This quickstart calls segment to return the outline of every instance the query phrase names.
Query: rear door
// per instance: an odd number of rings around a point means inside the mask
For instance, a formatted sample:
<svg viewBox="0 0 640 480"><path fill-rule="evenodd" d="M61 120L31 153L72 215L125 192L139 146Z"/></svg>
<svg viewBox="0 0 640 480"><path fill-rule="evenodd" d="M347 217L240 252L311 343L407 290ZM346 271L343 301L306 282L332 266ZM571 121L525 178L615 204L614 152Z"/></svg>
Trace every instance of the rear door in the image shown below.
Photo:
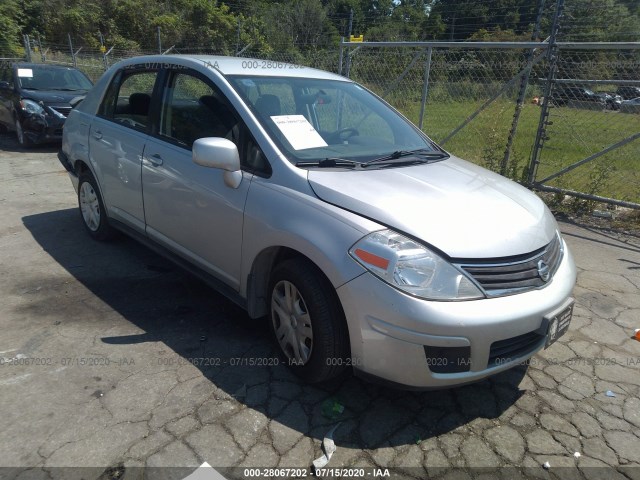
<svg viewBox="0 0 640 480"><path fill-rule="evenodd" d="M90 158L96 170L104 200L109 216L141 232L145 231L145 224L142 191L141 166L145 145L149 138L152 114L152 99L160 71L133 67L124 69L115 75L114 79L107 92L97 115L92 122L89 135Z"/></svg>
<svg viewBox="0 0 640 480"><path fill-rule="evenodd" d="M192 162L192 145L196 139L206 137L221 137L229 139L238 145L241 157L245 158L245 143L248 135L240 118L211 80L190 69L181 69L172 72L167 79L162 96L157 135L147 143L144 153L142 175L147 235L220 279L237 290L239 285L244 207L252 175L245 171L238 189L225 186L222 170L199 166Z"/></svg>

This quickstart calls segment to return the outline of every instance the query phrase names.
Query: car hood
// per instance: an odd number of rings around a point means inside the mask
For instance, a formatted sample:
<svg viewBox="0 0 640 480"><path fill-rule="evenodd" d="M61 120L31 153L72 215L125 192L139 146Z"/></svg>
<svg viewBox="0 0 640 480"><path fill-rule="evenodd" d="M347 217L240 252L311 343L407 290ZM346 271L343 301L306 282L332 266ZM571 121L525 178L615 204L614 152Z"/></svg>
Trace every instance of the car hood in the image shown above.
<svg viewBox="0 0 640 480"><path fill-rule="evenodd" d="M53 90L55 91L33 90L21 90L21 97L25 99L30 99L38 102L42 101L45 105L69 105L69 102L73 99L80 96L86 95L87 92L83 90L75 91L61 91Z"/></svg>
<svg viewBox="0 0 640 480"><path fill-rule="evenodd" d="M447 254L450 258L463 259L494 258L529 253L548 244L554 237L557 227L555 220L543 202L534 194L518 184L478 166L457 158L453 157L445 161L408 167L386 168L368 171L356 170L309 170L308 180L317 196L324 201L364 216L399 231L415 237Z"/></svg>

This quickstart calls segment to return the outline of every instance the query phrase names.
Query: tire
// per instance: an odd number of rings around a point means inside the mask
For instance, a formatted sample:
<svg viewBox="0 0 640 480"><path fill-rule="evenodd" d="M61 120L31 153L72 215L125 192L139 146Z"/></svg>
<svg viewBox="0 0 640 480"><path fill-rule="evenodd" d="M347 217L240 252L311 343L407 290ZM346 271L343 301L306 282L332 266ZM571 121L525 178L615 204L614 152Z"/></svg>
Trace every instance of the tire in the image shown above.
<svg viewBox="0 0 640 480"><path fill-rule="evenodd" d="M19 145L23 148L28 148L32 146L32 142L29 139L25 134L20 120L17 117L15 120L16 135Z"/></svg>
<svg viewBox="0 0 640 480"><path fill-rule="evenodd" d="M109 224L101 195L94 177L90 172L86 171L79 175L78 194L78 202L81 219L86 230L93 239L100 241L109 241L115 237L116 232Z"/></svg>
<svg viewBox="0 0 640 480"><path fill-rule="evenodd" d="M301 258L293 258L283 262L274 268L269 286L270 298L270 320L271 328L277 343L288 364L294 373L308 383L316 383L328 381L345 373L350 352L348 331L343 312L333 286L311 262Z"/></svg>

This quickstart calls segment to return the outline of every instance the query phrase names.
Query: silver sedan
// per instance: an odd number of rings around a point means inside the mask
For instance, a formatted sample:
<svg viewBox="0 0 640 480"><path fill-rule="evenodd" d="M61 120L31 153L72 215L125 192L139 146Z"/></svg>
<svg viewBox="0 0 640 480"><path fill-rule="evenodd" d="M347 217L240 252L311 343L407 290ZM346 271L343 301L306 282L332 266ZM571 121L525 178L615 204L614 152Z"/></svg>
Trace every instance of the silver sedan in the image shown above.
<svg viewBox="0 0 640 480"><path fill-rule="evenodd" d="M98 240L109 240L117 230L132 236L195 273L243 307L253 319L267 318L285 361L303 380L320 383L350 370L368 378L410 388L447 387L476 381L521 363L557 340L569 327L573 304L571 296L576 277L574 262L551 213L537 196L514 182L447 153L388 104L361 85L337 75L295 65L243 58L175 55L132 58L112 66L67 119L60 158L77 190L82 220L89 235Z"/></svg>

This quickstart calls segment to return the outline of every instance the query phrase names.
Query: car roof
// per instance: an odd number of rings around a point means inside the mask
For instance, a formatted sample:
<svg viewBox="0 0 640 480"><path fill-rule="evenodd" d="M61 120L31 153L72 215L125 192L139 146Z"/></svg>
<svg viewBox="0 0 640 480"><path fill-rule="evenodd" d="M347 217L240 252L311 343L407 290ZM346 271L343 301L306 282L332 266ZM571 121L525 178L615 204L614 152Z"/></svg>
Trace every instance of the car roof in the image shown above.
<svg viewBox="0 0 640 480"><path fill-rule="evenodd" d="M145 64L156 64L160 66L164 63L173 63L181 65L199 65L214 69L226 76L243 75L266 77L291 77L321 79L351 82L351 80L333 73L300 65L278 61L251 58L209 55L197 55L182 54L178 55L158 55L135 57L122 61L122 65Z"/></svg>

